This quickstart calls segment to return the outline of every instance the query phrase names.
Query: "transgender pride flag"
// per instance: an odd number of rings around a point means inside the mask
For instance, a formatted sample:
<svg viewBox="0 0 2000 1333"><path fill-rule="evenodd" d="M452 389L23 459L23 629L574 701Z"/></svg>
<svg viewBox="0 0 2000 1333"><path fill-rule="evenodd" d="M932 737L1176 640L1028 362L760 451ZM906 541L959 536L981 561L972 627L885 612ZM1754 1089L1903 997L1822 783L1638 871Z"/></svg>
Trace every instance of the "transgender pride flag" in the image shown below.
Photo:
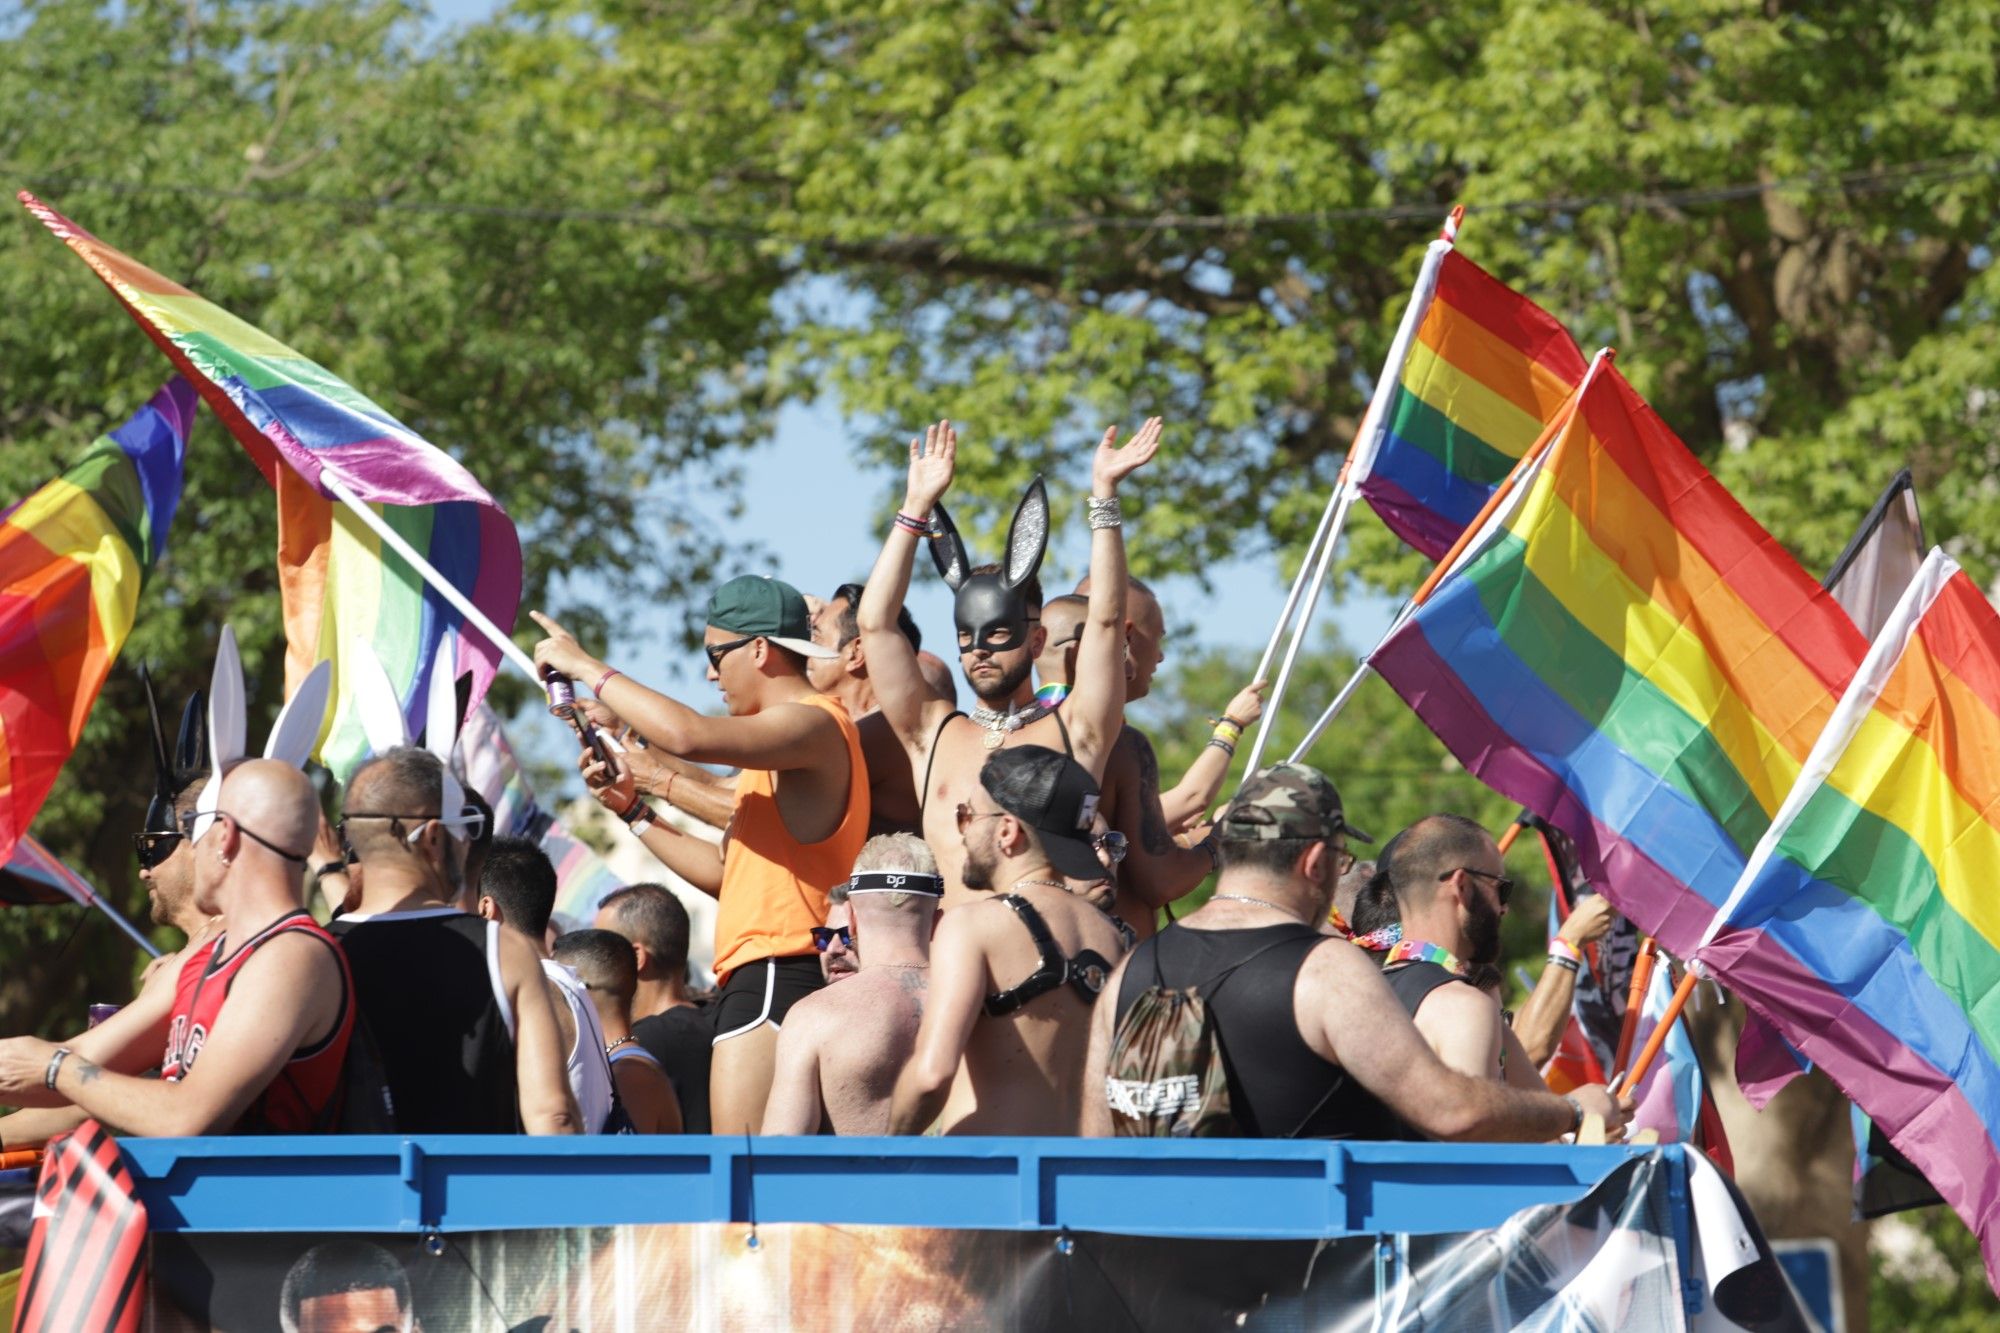
<svg viewBox="0 0 2000 1333"><path fill-rule="evenodd" d="M349 505L367 507L503 634L511 632L521 592L522 558L514 523L468 471L323 367L82 230L29 193L20 202L85 261L208 402L278 492L279 563L288 646L288 692L323 658L334 661L332 696L340 702L316 753L342 782L369 751L354 692L342 679L346 645L368 643L399 693L409 735L424 727L429 673L442 635L456 630L459 646L453 673L473 675L472 702L482 698L503 648L473 626Z"/></svg>

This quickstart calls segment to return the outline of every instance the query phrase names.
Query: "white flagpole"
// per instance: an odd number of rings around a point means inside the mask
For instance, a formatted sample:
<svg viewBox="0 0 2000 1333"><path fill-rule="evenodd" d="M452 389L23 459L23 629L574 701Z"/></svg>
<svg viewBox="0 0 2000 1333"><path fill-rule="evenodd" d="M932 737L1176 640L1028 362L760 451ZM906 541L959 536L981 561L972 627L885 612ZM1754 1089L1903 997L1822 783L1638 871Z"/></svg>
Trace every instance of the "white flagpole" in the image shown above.
<svg viewBox="0 0 2000 1333"><path fill-rule="evenodd" d="M476 628L518 669L540 689L542 683L531 658L504 633L468 598L445 578L376 512L356 495L330 470L322 470L320 483L394 550L432 587L464 617L466 623Z"/></svg>
<svg viewBox="0 0 2000 1333"><path fill-rule="evenodd" d="M1917 625L1959 566L1940 548L1933 548L1902 594L1804 761L1798 776L1758 842L1727 899L1717 911L1696 946L1696 952L1710 944L1738 912L1787 831L1812 795L1822 786L1870 711Z"/></svg>
<svg viewBox="0 0 2000 1333"><path fill-rule="evenodd" d="M1479 516L1474 519L1412 597L1402 607L1381 639L1289 757L1289 762L1299 762L1333 722L1371 668L1372 659L1446 577L1469 562L1482 550L1491 534L1507 521L1528 492L1528 484L1553 452L1572 421L1574 412L1553 422L1496 489ZM1615 353L1608 347L1597 352L1567 403L1579 406L1599 367L1611 361Z"/></svg>
<svg viewBox="0 0 2000 1333"><path fill-rule="evenodd" d="M1331 567L1332 558L1361 481L1368 475L1379 446L1386 412L1420 322L1429 307L1443 258L1451 249L1462 209L1454 209L1437 239L1430 244L1361 423L1322 520L1322 536L1315 538L1316 549L1308 551L1271 641L1272 648L1298 605L1297 620L1244 769L1245 778L1257 771ZM1262 679L1273 655L1268 647L1257 676ZM1300 605L1301 582L1310 566L1312 573L1304 586L1309 589Z"/></svg>

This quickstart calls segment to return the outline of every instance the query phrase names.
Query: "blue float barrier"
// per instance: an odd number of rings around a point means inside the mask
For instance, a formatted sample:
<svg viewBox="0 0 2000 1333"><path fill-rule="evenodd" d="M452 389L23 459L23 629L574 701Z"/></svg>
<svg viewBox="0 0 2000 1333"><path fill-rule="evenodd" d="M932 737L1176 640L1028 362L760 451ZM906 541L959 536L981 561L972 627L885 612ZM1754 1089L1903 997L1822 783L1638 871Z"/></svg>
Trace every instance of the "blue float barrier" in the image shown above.
<svg viewBox="0 0 2000 1333"><path fill-rule="evenodd" d="M1245 1240L1294 1240L1364 1234L1440 1234L1494 1227L1527 1206L1573 1201L1630 1156L1661 1150L1684 1172L1681 1148L1236 1140L1178 1141L1035 1138L726 1138L701 1136L554 1139L504 1136L368 1137L357 1136L122 1140L153 1230L187 1232L454 1232L668 1223L815 1223L999 1230L1061 1230Z"/></svg>

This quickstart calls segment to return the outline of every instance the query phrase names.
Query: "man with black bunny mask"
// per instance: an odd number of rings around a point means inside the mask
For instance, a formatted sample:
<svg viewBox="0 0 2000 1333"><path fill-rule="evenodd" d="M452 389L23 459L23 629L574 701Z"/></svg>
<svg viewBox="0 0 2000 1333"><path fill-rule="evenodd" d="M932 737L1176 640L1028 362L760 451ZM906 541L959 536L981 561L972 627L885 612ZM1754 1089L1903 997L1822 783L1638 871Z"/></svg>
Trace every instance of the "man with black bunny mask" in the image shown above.
<svg viewBox="0 0 2000 1333"><path fill-rule="evenodd" d="M929 428L922 442L912 439L905 499L861 599L857 617L879 705L909 756L916 781L924 838L938 857L947 911L973 898L963 883L964 850L959 831L982 766L995 750L1018 744L1040 745L1070 756L1099 780L1123 721L1126 566L1117 494L1119 484L1157 453L1162 423L1154 417L1121 447L1116 427L1107 429L1094 454L1089 505L1092 586L1072 689L1060 713L1035 701L1031 667L1046 638L1038 622L1042 595L1036 577L1048 540L1047 494L1039 477L1019 505L1010 528L1005 561L997 566L971 566L963 543L939 502L954 477L957 436L948 420ZM940 573L954 590L960 663L978 703L970 716L937 697L923 681L916 658L897 626L919 538L927 538Z"/></svg>

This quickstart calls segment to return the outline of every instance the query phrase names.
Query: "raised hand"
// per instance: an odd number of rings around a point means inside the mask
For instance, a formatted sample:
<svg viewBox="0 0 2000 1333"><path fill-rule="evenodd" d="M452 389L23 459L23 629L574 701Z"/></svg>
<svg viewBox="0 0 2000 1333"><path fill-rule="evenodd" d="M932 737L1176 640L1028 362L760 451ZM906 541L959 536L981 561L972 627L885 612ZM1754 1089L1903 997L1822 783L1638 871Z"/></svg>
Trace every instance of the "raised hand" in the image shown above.
<svg viewBox="0 0 2000 1333"><path fill-rule="evenodd" d="M1225 709L1222 716L1247 728L1261 717L1263 706L1263 693L1268 687L1268 681L1258 680L1247 686L1236 694Z"/></svg>
<svg viewBox="0 0 2000 1333"><path fill-rule="evenodd" d="M1608 900L1601 895L1593 894L1582 899L1571 912L1559 930L1560 937L1577 947L1600 940L1609 932L1616 919L1615 912Z"/></svg>
<svg viewBox="0 0 2000 1333"><path fill-rule="evenodd" d="M923 440L912 439L909 448L910 457L903 512L912 518L925 519L949 488L954 474L957 437L951 423L947 419L927 428Z"/></svg>
<svg viewBox="0 0 2000 1333"><path fill-rule="evenodd" d="M551 668L573 679L594 680L601 672L601 666L583 650L577 640L557 622L538 611L531 611L530 616L549 635L537 643L533 651L534 660L538 668Z"/></svg>
<svg viewBox="0 0 2000 1333"><path fill-rule="evenodd" d="M1091 495L1100 498L1109 498L1115 495L1121 481L1153 458L1159 447L1164 419L1155 417L1147 420L1131 439L1121 446L1116 443L1118 432L1116 426L1108 427L1098 445L1093 462Z"/></svg>

